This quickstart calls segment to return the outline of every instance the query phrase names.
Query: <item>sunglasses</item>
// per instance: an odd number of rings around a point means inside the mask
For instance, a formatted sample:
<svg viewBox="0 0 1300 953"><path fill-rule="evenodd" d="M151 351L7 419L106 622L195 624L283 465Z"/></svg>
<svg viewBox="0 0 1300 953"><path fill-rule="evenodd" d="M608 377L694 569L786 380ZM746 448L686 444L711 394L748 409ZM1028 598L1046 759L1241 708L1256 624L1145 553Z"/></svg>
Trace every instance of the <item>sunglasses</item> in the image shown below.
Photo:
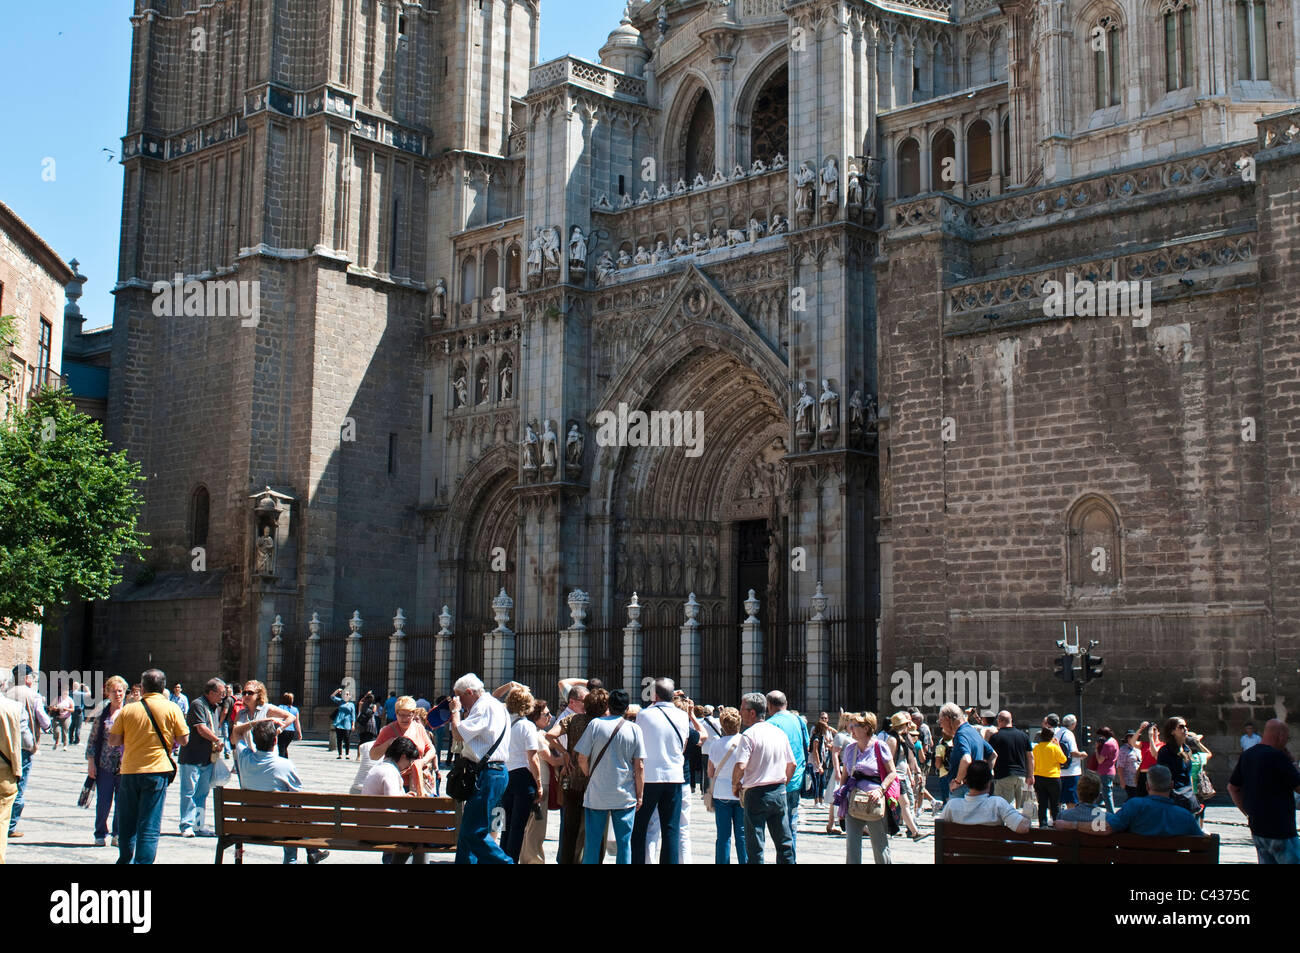
<svg viewBox="0 0 1300 953"><path fill-rule="evenodd" d="M242 692L242 696L258 695L256 691L247 690Z"/></svg>

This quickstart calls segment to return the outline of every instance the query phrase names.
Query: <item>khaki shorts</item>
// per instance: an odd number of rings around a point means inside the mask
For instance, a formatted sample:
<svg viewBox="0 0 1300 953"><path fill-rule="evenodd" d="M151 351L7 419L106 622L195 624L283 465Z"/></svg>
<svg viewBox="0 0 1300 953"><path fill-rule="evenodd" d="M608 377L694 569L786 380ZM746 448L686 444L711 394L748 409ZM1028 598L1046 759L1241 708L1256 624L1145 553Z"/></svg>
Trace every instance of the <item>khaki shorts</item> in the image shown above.
<svg viewBox="0 0 1300 953"><path fill-rule="evenodd" d="M1004 798L1018 810L1024 806L1027 792L1024 777L1013 775L1003 779L995 780L993 795Z"/></svg>

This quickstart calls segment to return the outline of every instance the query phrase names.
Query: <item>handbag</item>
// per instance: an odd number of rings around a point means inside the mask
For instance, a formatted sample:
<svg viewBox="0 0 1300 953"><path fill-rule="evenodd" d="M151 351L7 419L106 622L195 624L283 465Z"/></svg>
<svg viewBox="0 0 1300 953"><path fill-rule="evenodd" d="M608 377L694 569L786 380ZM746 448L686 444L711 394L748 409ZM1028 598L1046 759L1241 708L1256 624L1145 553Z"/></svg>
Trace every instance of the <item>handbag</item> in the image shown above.
<svg viewBox="0 0 1300 953"><path fill-rule="evenodd" d="M509 730L509 723L479 761L472 760L461 753L447 776L447 792L453 799L464 802L473 798L478 792L482 767L495 751Z"/></svg>
<svg viewBox="0 0 1300 953"><path fill-rule="evenodd" d="M885 796L881 788L881 798L871 799L868 792L855 789L849 802L848 811L850 817L865 822L882 820L885 815Z"/></svg>
<svg viewBox="0 0 1300 953"><path fill-rule="evenodd" d="M174 782L178 769L175 760L172 758L170 746L167 745L162 733L154 716L151 710L143 698L139 702L143 705L152 724L159 741L163 748L172 769L168 777L167 785L169 785Z"/></svg>
<svg viewBox="0 0 1300 953"><path fill-rule="evenodd" d="M1195 788L1195 793L1197 798L1201 803L1205 803L1212 799L1216 794L1216 790L1209 778L1208 773L1203 768L1198 776Z"/></svg>
<svg viewBox="0 0 1300 953"><path fill-rule="evenodd" d="M715 768L714 784L703 794L703 799L706 810L711 812L715 811L713 791L717 784L726 782L723 772L723 767L732 757L739 746L739 741L737 744L733 745L719 764Z"/></svg>
<svg viewBox="0 0 1300 953"><path fill-rule="evenodd" d="M79 794L77 802L77 806L83 808L88 808L90 803L90 796L95 787L95 781L91 778L88 775Z"/></svg>

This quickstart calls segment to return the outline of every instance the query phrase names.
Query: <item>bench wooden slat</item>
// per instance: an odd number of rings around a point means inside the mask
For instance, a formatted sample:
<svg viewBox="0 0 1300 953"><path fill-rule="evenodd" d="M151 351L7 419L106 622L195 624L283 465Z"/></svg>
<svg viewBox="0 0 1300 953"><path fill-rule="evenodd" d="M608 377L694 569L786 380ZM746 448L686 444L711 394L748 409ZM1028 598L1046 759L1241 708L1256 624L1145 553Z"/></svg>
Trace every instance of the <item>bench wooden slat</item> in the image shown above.
<svg viewBox="0 0 1300 953"><path fill-rule="evenodd" d="M412 813L455 812L456 801L446 797L426 798L404 796L394 797L298 792L269 792L222 788L223 803L231 806L243 804L258 806L274 805L312 807L338 807L377 810L400 810Z"/></svg>
<svg viewBox="0 0 1300 953"><path fill-rule="evenodd" d="M305 824L383 826L396 822L403 826L417 826L425 828L455 827L455 814L450 812L418 813L383 811L367 811L318 807L306 808L266 806L262 807L243 806L229 807L225 812L228 823L238 820L288 822Z"/></svg>
<svg viewBox="0 0 1300 953"><path fill-rule="evenodd" d="M935 860L936 864L963 863L1049 862L1099 864L1139 864L1146 865L1175 863L1212 864L1219 863L1219 836L1148 837L1129 833L1100 835L1088 831L1037 829L1021 834L994 825L963 825L936 820L935 837Z"/></svg>
<svg viewBox="0 0 1300 953"><path fill-rule="evenodd" d="M427 853L448 852L454 850L454 845L429 845L406 843L392 843L384 844L367 841L358 841L341 838L282 838L244 842L256 846L285 847L318 850L322 849L396 853Z"/></svg>
<svg viewBox="0 0 1300 953"><path fill-rule="evenodd" d="M335 836L347 840L385 842L443 844L454 843L456 838L455 830L422 828L348 826L332 828L322 828L321 826L274 822L234 822L226 825L222 836L230 840L250 841L263 838L310 838L326 836Z"/></svg>

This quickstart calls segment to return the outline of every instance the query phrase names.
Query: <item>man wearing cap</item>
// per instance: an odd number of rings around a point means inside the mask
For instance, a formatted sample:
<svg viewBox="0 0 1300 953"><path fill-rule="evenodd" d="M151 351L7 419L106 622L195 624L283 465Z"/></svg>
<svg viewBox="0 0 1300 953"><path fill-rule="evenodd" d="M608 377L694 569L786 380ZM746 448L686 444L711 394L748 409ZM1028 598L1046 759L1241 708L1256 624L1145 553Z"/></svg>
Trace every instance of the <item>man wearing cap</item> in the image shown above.
<svg viewBox="0 0 1300 953"><path fill-rule="evenodd" d="M35 689L35 672L29 665L21 663L12 669L14 686L7 691L7 697L21 706L20 723L21 751L16 796L12 805L7 834L11 840L24 836L16 828L24 806L25 791L30 778L33 756L38 749L41 731L49 731L51 724L44 700Z"/></svg>

